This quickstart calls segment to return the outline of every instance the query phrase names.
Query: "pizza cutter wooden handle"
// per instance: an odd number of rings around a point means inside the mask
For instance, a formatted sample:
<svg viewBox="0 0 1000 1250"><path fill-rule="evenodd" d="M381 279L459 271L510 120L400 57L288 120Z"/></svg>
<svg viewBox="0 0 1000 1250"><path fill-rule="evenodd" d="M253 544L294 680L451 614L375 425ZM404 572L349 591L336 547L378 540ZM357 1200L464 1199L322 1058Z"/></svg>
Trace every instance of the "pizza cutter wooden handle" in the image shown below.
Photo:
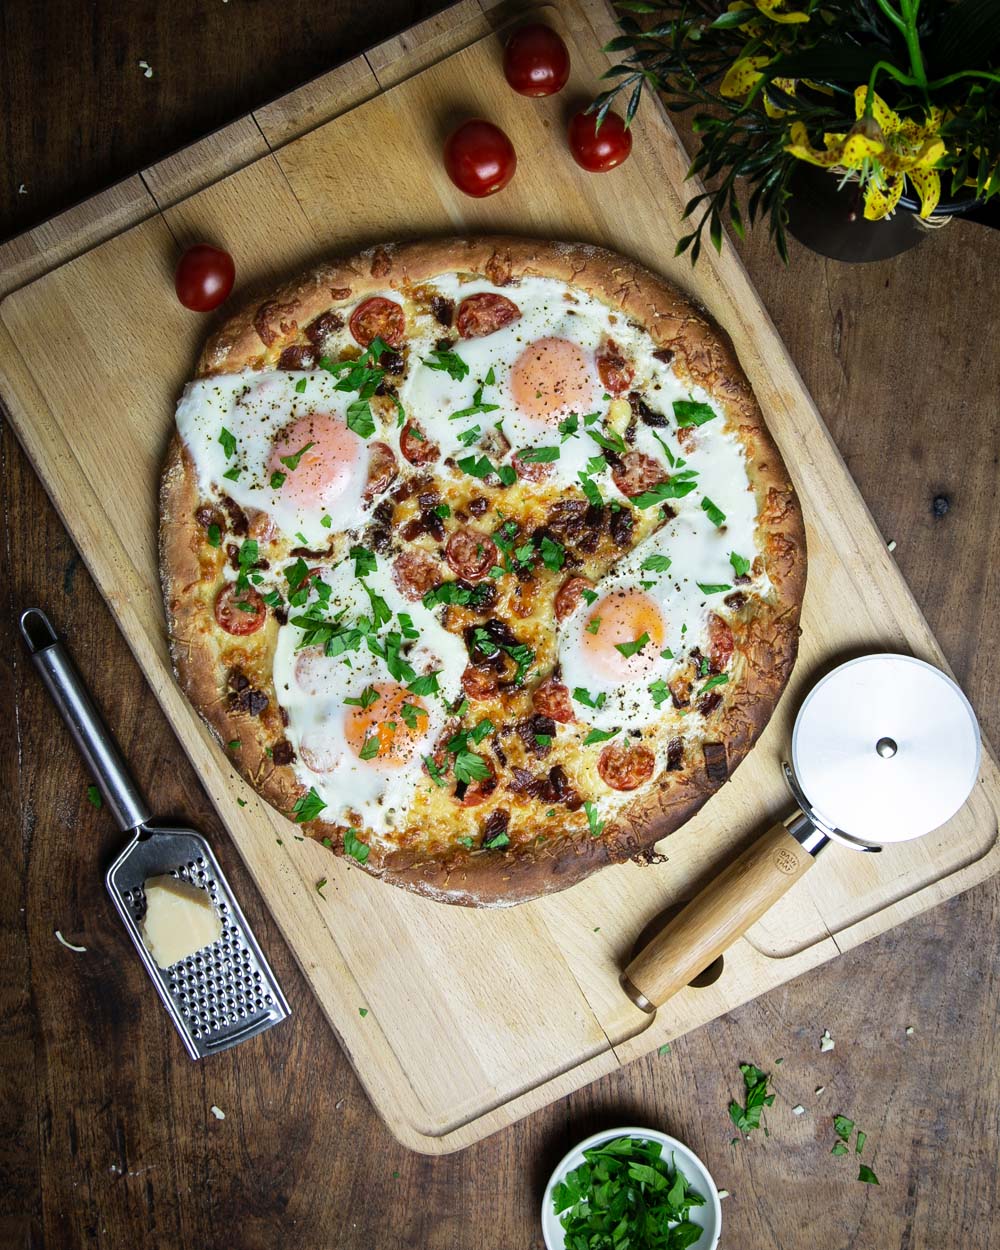
<svg viewBox="0 0 1000 1250"><path fill-rule="evenodd" d="M813 863L813 856L790 834L784 824L777 824L747 849L678 914L632 959L621 978L622 988L637 1005L650 1012L688 984L732 944L800 878Z"/></svg>

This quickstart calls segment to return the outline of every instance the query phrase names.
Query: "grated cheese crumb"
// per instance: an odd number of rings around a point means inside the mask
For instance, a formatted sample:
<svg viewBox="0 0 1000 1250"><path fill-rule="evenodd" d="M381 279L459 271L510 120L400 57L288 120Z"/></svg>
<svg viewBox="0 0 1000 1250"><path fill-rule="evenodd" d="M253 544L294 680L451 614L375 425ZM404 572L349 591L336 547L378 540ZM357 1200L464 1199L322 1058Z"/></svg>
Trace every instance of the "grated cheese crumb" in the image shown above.
<svg viewBox="0 0 1000 1250"><path fill-rule="evenodd" d="M217 1105L212 1105L210 1109L213 1116L218 1120L222 1121L226 1118L225 1114Z"/></svg>
<svg viewBox="0 0 1000 1250"><path fill-rule="evenodd" d="M799 1104L792 1108L792 1114L798 1116L804 1114L805 1110L804 1105Z"/></svg>
<svg viewBox="0 0 1000 1250"><path fill-rule="evenodd" d="M72 951L79 953L84 953L88 950L85 946L73 944L65 939L59 930L55 930L54 935L63 946Z"/></svg>
<svg viewBox="0 0 1000 1250"><path fill-rule="evenodd" d="M814 1092L816 1096L821 1095L825 1090L825 1086L818 1086Z"/></svg>
<svg viewBox="0 0 1000 1250"><path fill-rule="evenodd" d="M138 60L138 67L143 70L144 77L148 79L153 77L154 71L147 61L143 60Z"/></svg>
<svg viewBox="0 0 1000 1250"><path fill-rule="evenodd" d="M820 1048L821 1052L825 1052L832 1051L835 1047L835 1043L828 1030L825 1030L820 1040Z"/></svg>
<svg viewBox="0 0 1000 1250"><path fill-rule="evenodd" d="M914 1026L906 1026L905 1033L908 1037L914 1033Z"/></svg>
<svg viewBox="0 0 1000 1250"><path fill-rule="evenodd" d="M18 195L26 195L27 191L26 184L21 182L18 186L17 191Z"/></svg>
<svg viewBox="0 0 1000 1250"><path fill-rule="evenodd" d="M726 1189L722 1189L718 1191L718 1196L721 1200L726 1198L730 1196L730 1192Z"/></svg>
<svg viewBox="0 0 1000 1250"><path fill-rule="evenodd" d="M895 540L891 540L887 545L887 551L892 552L896 550L897 544Z"/></svg>

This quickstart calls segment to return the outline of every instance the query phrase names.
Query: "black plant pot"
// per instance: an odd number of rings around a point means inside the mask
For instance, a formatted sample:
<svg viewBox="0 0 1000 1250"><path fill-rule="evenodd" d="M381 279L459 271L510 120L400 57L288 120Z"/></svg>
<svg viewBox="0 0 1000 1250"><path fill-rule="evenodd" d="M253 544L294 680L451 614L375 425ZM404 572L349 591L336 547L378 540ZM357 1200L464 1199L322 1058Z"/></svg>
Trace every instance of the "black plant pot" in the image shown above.
<svg viewBox="0 0 1000 1250"><path fill-rule="evenodd" d="M835 260L857 263L887 259L913 248L931 233L916 220L920 203L903 195L892 217L877 222L864 219L862 190L856 182L848 182L841 188L837 175L803 162L796 170L790 182L791 197L788 201L788 232L812 251ZM971 199L939 204L935 211L935 217L960 215L965 219L1000 230L1000 196L987 204Z"/></svg>

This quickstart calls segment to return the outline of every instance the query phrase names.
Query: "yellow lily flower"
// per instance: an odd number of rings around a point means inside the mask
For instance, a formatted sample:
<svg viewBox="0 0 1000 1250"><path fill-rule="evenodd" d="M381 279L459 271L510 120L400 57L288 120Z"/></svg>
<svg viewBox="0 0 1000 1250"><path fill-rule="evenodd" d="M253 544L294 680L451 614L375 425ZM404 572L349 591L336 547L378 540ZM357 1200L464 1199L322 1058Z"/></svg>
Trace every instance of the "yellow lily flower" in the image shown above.
<svg viewBox="0 0 1000 1250"><path fill-rule="evenodd" d="M786 150L796 157L825 168L857 171L865 185L865 218L872 220L881 219L893 211L898 203L906 177L911 181L921 201L920 217L929 217L940 199L940 178L935 167L946 152L946 145L939 135L944 113L934 106L927 114L922 125L908 118L901 118L874 92L871 116L865 117L868 87L862 86L855 91L856 124L848 134L827 133L823 136L824 148L813 148L805 124L797 122L792 125Z"/></svg>
<svg viewBox="0 0 1000 1250"><path fill-rule="evenodd" d="M755 6L765 17L774 22L784 24L804 23L809 21L809 13L795 10L788 10L786 6L787 0L754 0Z"/></svg>
<svg viewBox="0 0 1000 1250"><path fill-rule="evenodd" d="M724 76L719 88L720 95L729 99L743 99L751 92L762 76L762 70L769 64L771 57L764 55L740 58L731 65ZM797 80L789 78L773 78L774 85L788 94L795 96ZM785 116L788 110L782 109L770 101L765 94L763 98L764 107L768 116L775 119Z"/></svg>

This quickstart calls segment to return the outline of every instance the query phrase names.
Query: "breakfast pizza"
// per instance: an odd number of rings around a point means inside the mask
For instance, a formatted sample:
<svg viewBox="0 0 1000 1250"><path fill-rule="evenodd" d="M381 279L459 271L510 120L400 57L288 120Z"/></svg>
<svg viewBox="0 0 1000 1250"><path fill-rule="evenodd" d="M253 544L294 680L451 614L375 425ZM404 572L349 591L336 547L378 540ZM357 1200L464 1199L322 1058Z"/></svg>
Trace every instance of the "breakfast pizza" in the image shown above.
<svg viewBox="0 0 1000 1250"><path fill-rule="evenodd" d="M639 265L599 248L505 237L387 245L320 267L228 320L209 340L179 404L161 487L161 570L173 660L183 688L249 784L308 834L379 878L438 899L469 905L506 905L569 886L604 865L645 856L726 781L768 721L794 662L807 559L801 513L791 482L727 339L692 302Z"/></svg>

